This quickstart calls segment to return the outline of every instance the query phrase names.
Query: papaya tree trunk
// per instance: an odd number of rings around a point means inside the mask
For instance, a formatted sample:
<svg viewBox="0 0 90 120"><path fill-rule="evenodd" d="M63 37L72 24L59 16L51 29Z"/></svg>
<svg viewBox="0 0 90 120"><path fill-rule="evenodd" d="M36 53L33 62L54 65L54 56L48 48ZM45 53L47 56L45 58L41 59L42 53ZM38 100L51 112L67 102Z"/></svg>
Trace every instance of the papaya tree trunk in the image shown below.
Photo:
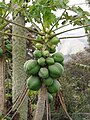
<svg viewBox="0 0 90 120"><path fill-rule="evenodd" d="M22 89L25 84L26 75L24 71L23 66L26 60L26 40L23 38L13 36L12 39L12 47L13 45L12 52L13 57L12 59L13 63L13 67L12 71L13 69L12 80L12 98L13 104L18 96L19 94L20 96L20 92L22 92L23 95L23 92L21 91ZM26 97L21 106L18 112L20 116L19 120L27 120L28 106L28 97ZM18 34L24 36L25 34L25 30L22 28L18 26L14 25L12 27L12 33L14 34ZM17 15L13 21L14 21L14 22L19 24L25 26L24 19L24 17L20 16L19 14L18 17Z"/></svg>
<svg viewBox="0 0 90 120"><path fill-rule="evenodd" d="M46 95L47 93L46 88L43 84L42 87L40 91L40 93L38 99L36 110L34 120L42 120L44 114L45 106Z"/></svg>
<svg viewBox="0 0 90 120"><path fill-rule="evenodd" d="M5 79L5 65L4 67L5 63L4 57L3 57L1 58L0 59L0 113L3 114L5 113L5 83L4 85ZM0 47L2 43L2 35L0 33Z"/></svg>

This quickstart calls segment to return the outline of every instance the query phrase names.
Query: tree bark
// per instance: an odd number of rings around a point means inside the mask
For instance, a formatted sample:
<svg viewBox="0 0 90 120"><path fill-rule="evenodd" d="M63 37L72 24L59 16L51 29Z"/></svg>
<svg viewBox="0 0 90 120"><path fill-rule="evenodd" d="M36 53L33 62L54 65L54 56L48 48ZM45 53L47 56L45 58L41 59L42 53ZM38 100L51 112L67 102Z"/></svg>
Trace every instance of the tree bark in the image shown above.
<svg viewBox="0 0 90 120"><path fill-rule="evenodd" d="M46 95L47 93L46 88L43 84L42 87L43 88L41 88L38 100L35 114L34 120L42 120L44 114L45 106Z"/></svg>
<svg viewBox="0 0 90 120"><path fill-rule="evenodd" d="M15 101L17 97L20 93L22 89L25 84L26 75L24 71L23 66L26 60L26 40L23 38L13 36L12 39L12 43L13 49L12 47L13 61L13 68L12 83L12 99L14 104L14 100ZM27 120L28 106L28 97L26 97L26 98L22 104L18 112L19 112L20 118L19 120ZM12 27L12 33L14 34L25 35L25 30L22 28L18 26L14 25ZM25 26L24 19L22 16L19 15L15 17L14 22L22 25ZM23 95L23 92L22 93Z"/></svg>
<svg viewBox="0 0 90 120"><path fill-rule="evenodd" d="M5 79L5 65L4 67L5 63L4 57L3 57L1 58L0 59L0 113L3 114L5 113L5 83L4 85ZM0 43L3 43L2 42L2 35L0 33ZM0 44L0 45L1 45L2 44Z"/></svg>

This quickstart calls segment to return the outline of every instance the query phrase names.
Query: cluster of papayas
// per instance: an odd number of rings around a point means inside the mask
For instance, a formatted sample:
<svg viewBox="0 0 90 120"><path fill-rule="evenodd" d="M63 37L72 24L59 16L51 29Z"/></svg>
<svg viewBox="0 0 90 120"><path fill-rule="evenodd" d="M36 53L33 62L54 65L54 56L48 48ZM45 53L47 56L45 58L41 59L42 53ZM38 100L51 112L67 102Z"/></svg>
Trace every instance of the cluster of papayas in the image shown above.
<svg viewBox="0 0 90 120"><path fill-rule="evenodd" d="M12 53L11 55L12 50L12 46L11 42L7 39L5 42L5 49L6 49L5 53L8 58L12 58Z"/></svg>
<svg viewBox="0 0 90 120"><path fill-rule="evenodd" d="M12 44L11 43L8 39L6 40L5 41L4 51L2 47L0 47L0 58L4 57L3 56L4 53L8 58L12 58L12 52L11 54L12 50Z"/></svg>
<svg viewBox="0 0 90 120"><path fill-rule="evenodd" d="M47 37L50 35L46 34L47 35L43 38L42 36L38 35L36 39L35 47L39 50L41 50L43 47L44 42L46 46L48 51L50 52L48 53L52 53L56 52L56 45L60 42L59 38L55 36L56 37L51 38Z"/></svg>
<svg viewBox="0 0 90 120"><path fill-rule="evenodd" d="M33 53L34 59L28 60L25 62L24 67L25 72L28 74L29 78L27 80L27 84L29 89L32 90L36 91L40 89L42 85L42 83L45 84L46 88L47 86L48 96L49 101L52 101L53 99L53 98L52 94L58 92L60 90L61 86L58 80L58 79L62 74L64 71L63 64L62 64L64 60L64 58L62 54L62 53L59 52L51 54L50 53L48 50L38 50L36 49Z"/></svg>

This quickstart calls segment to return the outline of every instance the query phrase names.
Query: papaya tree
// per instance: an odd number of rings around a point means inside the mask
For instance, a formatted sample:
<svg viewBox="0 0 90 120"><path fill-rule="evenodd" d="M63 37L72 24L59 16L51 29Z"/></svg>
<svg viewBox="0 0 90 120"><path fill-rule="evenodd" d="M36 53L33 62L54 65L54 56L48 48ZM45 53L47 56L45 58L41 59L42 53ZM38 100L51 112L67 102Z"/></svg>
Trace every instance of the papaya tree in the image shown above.
<svg viewBox="0 0 90 120"><path fill-rule="evenodd" d="M13 24L12 31L12 40L13 48L12 52L13 56L13 89L12 87L13 102L13 104L15 100L20 92L20 90L24 84L26 78L26 74L28 75L27 84L28 88L31 90L38 91L40 88L40 92L37 104L34 120L42 120L44 112L45 107L45 103L48 109L48 98L53 98L52 94L60 91L61 87L59 77L63 74L64 70L64 63L63 65L64 58L62 54L63 53L56 52L56 48L61 39L76 38L83 37L87 35L78 36L74 36L68 37L69 36L61 37L57 36L70 31L72 30L79 29L81 29L79 28L90 26L89 24L86 24L86 20L88 20L88 16L90 16L90 14L79 7L72 6L68 6L68 0L55 0L57 1L49 0L40 0L32 1L32 4L28 4L29 2L30 1L19 0L21 1L15 0L13 0L12 8L13 10L13 20L12 22L6 19L2 18L3 19ZM31 41L35 50L33 54L33 59L31 59L25 62L26 55L26 42L25 40L26 38ZM19 111L21 119L27 119L25 114L23 114L27 112L27 98L25 103L25 101L24 101L22 106ZM74 25L78 25L81 27L70 29L60 32L56 31L63 27L67 26L70 24ZM37 36L33 36L30 38L25 36L25 31L27 28L30 32L35 34ZM31 23L34 28L34 29L29 28L25 27L25 22L27 22ZM58 9L62 11L59 16L55 16ZM74 16L70 15L68 11L73 11L76 15ZM23 66L24 64L24 68L23 70ZM47 108L47 112L48 114L48 110ZM21 110L25 110L24 112Z"/></svg>
<svg viewBox="0 0 90 120"><path fill-rule="evenodd" d="M45 99L47 102L47 91L51 93L55 92L53 90L55 86L57 84L57 89L56 91L59 91L61 87L60 86L57 80L57 82L56 82L53 80L50 79L53 78L57 78L61 76L58 75L55 75L55 70L57 71L57 65L59 68L59 70L61 70L61 73L63 73L63 67L60 67L59 66L60 63L63 66L63 58L60 52L60 54L56 53L55 55L54 52L56 52L56 47L60 41L57 36L64 33L69 31L74 30L74 29L70 29L59 33L56 33L57 30L69 24L82 26L85 27L89 25L86 25L86 20L88 20L89 13L87 11L83 11L83 9L79 7L75 7L75 6L70 7L66 4L70 1L67 0L63 1L46 1L40 0L42 1L36 1L32 2L32 5L28 6L28 10L25 13L27 20L28 21L32 23L34 27L38 30L38 35L36 39L37 40L33 39L32 41L36 49L35 53L34 51L34 56L37 61L39 65L44 67L38 68L40 67L35 68L35 70L36 73L32 73L31 71L34 71L34 70L31 69L30 64L31 64L36 61L27 61L25 64L25 69L26 73L30 75L34 75L38 74L41 79L43 85L43 82L46 86L46 93L43 98L43 94L44 93L45 93L45 86L41 88L40 94L42 91L44 92L40 95L38 100L35 117L34 120L38 119L42 120L44 112L45 104ZM58 17L53 13L58 9L62 9L63 10L62 14ZM30 89L35 90L31 85L32 77L31 77L27 80L29 90ZM71 11L72 11L78 15L73 16L69 15L68 10ZM77 38L82 37L84 36L73 36L70 38ZM69 38L71 37L60 37L60 39L62 39ZM48 84L52 82L51 81L54 81L50 86L50 88ZM54 60L54 62L58 62L59 64L50 62ZM62 25L60 27L59 24L61 21ZM77 27L76 29L83 28L81 27ZM48 61L47 59L51 60L49 62L48 64L47 60ZM37 27L39 23L41 27ZM58 59L60 60L62 61L58 61ZM37 64L33 64L38 66ZM48 72L49 70L49 74L48 76ZM56 74L58 74L58 72L56 72ZM59 75L60 74L60 71L59 71ZM51 58L48 58L49 56ZM54 66L52 65L53 63L54 65ZM30 67L30 71L27 70L29 70ZM46 82L49 81L49 83ZM40 83L39 86L40 88ZM50 78L48 78L49 76ZM36 87L35 85L34 87Z"/></svg>

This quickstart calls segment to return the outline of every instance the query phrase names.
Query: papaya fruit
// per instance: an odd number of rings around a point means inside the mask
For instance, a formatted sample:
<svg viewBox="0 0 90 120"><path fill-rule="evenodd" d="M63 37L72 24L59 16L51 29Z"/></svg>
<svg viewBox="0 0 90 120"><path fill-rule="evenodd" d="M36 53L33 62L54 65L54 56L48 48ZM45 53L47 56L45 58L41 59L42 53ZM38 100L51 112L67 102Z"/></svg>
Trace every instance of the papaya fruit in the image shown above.
<svg viewBox="0 0 90 120"><path fill-rule="evenodd" d="M63 66L59 63L55 63L52 65L48 66L48 69L50 73L50 76L53 78L57 78L61 76L64 71L64 70Z"/></svg>
<svg viewBox="0 0 90 120"><path fill-rule="evenodd" d="M45 58L42 57L38 59L38 63L40 66L44 66L45 64Z"/></svg>
<svg viewBox="0 0 90 120"><path fill-rule="evenodd" d="M5 54L7 57L8 58L12 58L12 53L11 53L7 51L6 50Z"/></svg>
<svg viewBox="0 0 90 120"><path fill-rule="evenodd" d="M62 53L58 52L56 54L55 52L52 56L55 62L62 62L64 59L64 57Z"/></svg>
<svg viewBox="0 0 90 120"><path fill-rule="evenodd" d="M39 50L35 50L33 53L34 57L36 58L40 58L42 56L42 52Z"/></svg>
<svg viewBox="0 0 90 120"><path fill-rule="evenodd" d="M12 52L12 45L10 44L6 44L5 46L8 51Z"/></svg>
<svg viewBox="0 0 90 120"><path fill-rule="evenodd" d="M11 44L10 40L8 39L5 40L5 45L10 44Z"/></svg>
<svg viewBox="0 0 90 120"><path fill-rule="evenodd" d="M53 98L52 94L48 93L48 101L49 103L53 102Z"/></svg>
<svg viewBox="0 0 90 120"><path fill-rule="evenodd" d="M46 78L48 79L44 79L44 84L47 86L51 86L52 85L54 80L50 77Z"/></svg>
<svg viewBox="0 0 90 120"><path fill-rule="evenodd" d="M64 62L62 62L64 61L60 62L60 63L64 68Z"/></svg>
<svg viewBox="0 0 90 120"><path fill-rule="evenodd" d="M57 45L60 41L58 37L53 37L49 42L52 44Z"/></svg>
<svg viewBox="0 0 90 120"><path fill-rule="evenodd" d="M54 59L52 57L48 57L47 59L46 57L46 62L49 66L50 65L54 64Z"/></svg>
<svg viewBox="0 0 90 120"><path fill-rule="evenodd" d="M43 51L42 52L43 57L48 57L49 55L49 51L47 50Z"/></svg>
<svg viewBox="0 0 90 120"><path fill-rule="evenodd" d="M48 78L49 77L49 73L48 69L44 67L45 68L40 68L39 75L38 73L39 77L44 78Z"/></svg>
<svg viewBox="0 0 90 120"><path fill-rule="evenodd" d="M59 70L61 75L64 71L64 68L61 64L56 62L55 65Z"/></svg>
<svg viewBox="0 0 90 120"><path fill-rule="evenodd" d="M54 93L58 92L61 88L61 86L59 82L60 81L54 80L53 84L52 85L48 87L48 92L50 93Z"/></svg>
<svg viewBox="0 0 90 120"><path fill-rule="evenodd" d="M37 60L29 60L24 63L24 68L25 72L29 75L34 75L38 74L39 70L40 70L40 66L38 65Z"/></svg>
<svg viewBox="0 0 90 120"><path fill-rule="evenodd" d="M27 85L30 90L36 91L40 89L42 84L40 78L37 76L30 76L27 80Z"/></svg>
<svg viewBox="0 0 90 120"><path fill-rule="evenodd" d="M3 54L3 50L4 49L0 48L0 58L2 58Z"/></svg>
<svg viewBox="0 0 90 120"><path fill-rule="evenodd" d="M39 50L44 46L40 43L36 43L35 47Z"/></svg>
<svg viewBox="0 0 90 120"><path fill-rule="evenodd" d="M43 40L42 37L43 36L38 35L36 39L37 42L41 42Z"/></svg>
<svg viewBox="0 0 90 120"><path fill-rule="evenodd" d="M48 49L50 53L55 53L56 51L56 46L54 45L50 45L49 44Z"/></svg>

